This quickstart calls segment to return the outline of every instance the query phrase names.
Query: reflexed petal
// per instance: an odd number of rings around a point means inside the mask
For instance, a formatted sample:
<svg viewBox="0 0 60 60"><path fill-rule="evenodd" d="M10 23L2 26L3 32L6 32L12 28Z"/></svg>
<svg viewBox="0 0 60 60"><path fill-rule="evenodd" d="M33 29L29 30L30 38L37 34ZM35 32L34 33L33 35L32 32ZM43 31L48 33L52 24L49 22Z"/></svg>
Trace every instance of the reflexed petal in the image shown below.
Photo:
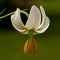
<svg viewBox="0 0 60 60"><path fill-rule="evenodd" d="M37 29L36 31L37 33L41 33L45 32L48 27L49 27L50 21L48 17L47 17L44 9L41 5L40 8L42 16L42 21L40 25Z"/></svg>
<svg viewBox="0 0 60 60"><path fill-rule="evenodd" d="M49 18L47 16L44 18L46 19L42 21L42 23L38 28L36 32L38 33L42 33L46 31L49 26L50 22Z"/></svg>
<svg viewBox="0 0 60 60"><path fill-rule="evenodd" d="M42 16L42 20L44 20L46 15L46 14L44 9L41 5L40 8Z"/></svg>
<svg viewBox="0 0 60 60"><path fill-rule="evenodd" d="M30 9L30 14L26 24L26 27L29 29L35 28L35 29L40 25L41 21L41 14L39 10L36 6L32 6L31 11Z"/></svg>
<svg viewBox="0 0 60 60"><path fill-rule="evenodd" d="M11 17L11 21L13 26L16 30L20 32L24 32L25 31L24 27L25 28L23 23L22 22L20 14L20 11L18 7L17 9L13 15Z"/></svg>

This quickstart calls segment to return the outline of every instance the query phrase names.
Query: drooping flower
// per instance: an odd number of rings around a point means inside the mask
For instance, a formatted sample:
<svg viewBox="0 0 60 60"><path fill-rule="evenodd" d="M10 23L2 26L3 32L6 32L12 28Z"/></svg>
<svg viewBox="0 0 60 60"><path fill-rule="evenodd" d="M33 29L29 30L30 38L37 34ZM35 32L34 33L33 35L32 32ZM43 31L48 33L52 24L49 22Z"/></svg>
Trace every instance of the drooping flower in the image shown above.
<svg viewBox="0 0 60 60"><path fill-rule="evenodd" d="M47 17L44 9L41 5L40 7L40 11L34 4L31 8L30 13L28 17L28 19L25 25L23 24L20 14L20 9L18 7L17 9L13 15L11 17L11 21L14 28L18 31L23 34L29 34L30 38L28 40L25 44L24 48L24 52L30 52L30 49L32 53L32 49L34 51L38 49L36 48L37 49L32 48L35 46L33 44L37 45L35 47L38 45L35 43L37 41L33 41L32 42L33 38L32 36L36 34L40 34L46 31L49 26L50 22L49 18ZM27 47L28 47L28 48L27 49Z"/></svg>

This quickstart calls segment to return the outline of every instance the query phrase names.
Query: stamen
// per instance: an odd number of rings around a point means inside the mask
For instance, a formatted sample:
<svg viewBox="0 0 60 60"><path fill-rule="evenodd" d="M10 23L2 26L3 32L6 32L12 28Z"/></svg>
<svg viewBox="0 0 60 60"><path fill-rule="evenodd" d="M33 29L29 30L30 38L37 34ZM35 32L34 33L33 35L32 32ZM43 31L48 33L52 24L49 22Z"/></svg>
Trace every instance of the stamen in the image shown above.
<svg viewBox="0 0 60 60"><path fill-rule="evenodd" d="M36 41L33 36L32 31L30 31L28 38L28 39L25 44L24 47L24 53L29 54L33 53L36 54L37 52L37 45Z"/></svg>

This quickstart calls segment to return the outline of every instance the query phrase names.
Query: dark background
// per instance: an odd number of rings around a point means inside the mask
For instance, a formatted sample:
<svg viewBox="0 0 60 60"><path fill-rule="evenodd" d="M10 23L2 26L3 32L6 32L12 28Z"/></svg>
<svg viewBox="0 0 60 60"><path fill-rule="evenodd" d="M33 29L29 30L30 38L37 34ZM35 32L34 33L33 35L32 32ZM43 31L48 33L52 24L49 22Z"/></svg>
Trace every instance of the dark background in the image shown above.
<svg viewBox="0 0 60 60"><path fill-rule="evenodd" d="M32 5L36 5L39 9L39 6L42 5L45 9L47 15L50 19L50 26L47 30L47 31L42 34L36 35L35 38L38 44L38 51L36 55L32 54L31 55L25 54L23 53L23 49L25 41L29 38L28 37L27 35L23 35L18 32L13 28L10 20L10 16L5 18L0 21L0 60L60 60L60 0L0 0L0 12L5 8L6 8L5 12L0 16L2 16L8 13L15 11L18 6L20 9L29 9L27 12L29 12L30 9ZM22 15L22 19L25 25L27 18L27 17L22 14L20 15Z"/></svg>

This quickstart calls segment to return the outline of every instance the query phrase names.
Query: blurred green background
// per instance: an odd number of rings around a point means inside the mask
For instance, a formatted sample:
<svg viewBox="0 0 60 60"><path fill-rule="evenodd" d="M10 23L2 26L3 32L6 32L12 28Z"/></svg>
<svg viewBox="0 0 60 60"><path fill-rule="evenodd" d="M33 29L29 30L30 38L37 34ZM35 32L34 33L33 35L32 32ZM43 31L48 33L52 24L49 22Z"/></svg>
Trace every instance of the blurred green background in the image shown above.
<svg viewBox="0 0 60 60"><path fill-rule="evenodd" d="M0 11L2 11L2 9L6 7L6 11L1 15L3 15L16 10L17 6L18 7L22 9L28 8L30 11L31 6L34 5L38 6L39 7L41 5L44 7L47 15L50 19L50 26L47 31L42 34L36 35L35 38L37 40L38 46L38 51L36 55L32 54L28 55L29 54L24 54L23 52L23 48L26 41L28 37L27 35L23 35L18 32L12 27L10 19L10 16L6 18L1 20L0 23L0 60L60 60L60 0L0 0ZM24 23L25 23L27 19L26 15L25 17L22 15L23 18L22 19Z"/></svg>

